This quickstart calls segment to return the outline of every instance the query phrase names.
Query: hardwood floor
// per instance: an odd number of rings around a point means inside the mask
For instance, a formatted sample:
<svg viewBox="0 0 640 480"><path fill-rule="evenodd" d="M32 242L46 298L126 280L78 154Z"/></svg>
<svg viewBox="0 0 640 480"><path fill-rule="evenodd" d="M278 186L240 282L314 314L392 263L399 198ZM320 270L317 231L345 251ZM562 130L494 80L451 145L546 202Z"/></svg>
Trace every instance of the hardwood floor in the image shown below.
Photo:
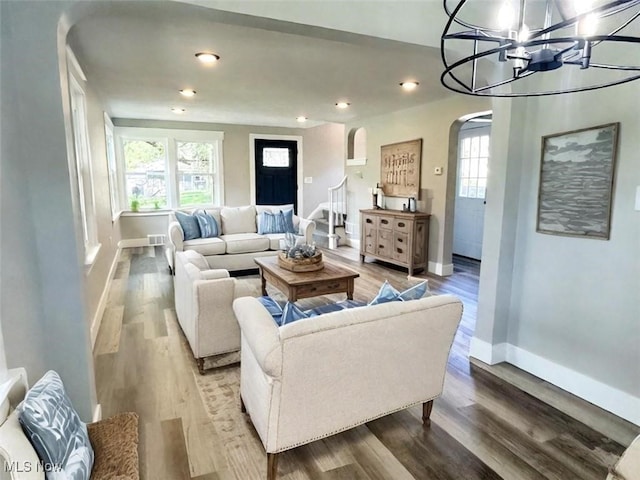
<svg viewBox="0 0 640 480"><path fill-rule="evenodd" d="M433 293L454 293L464 301L464 314L451 351L443 396L435 400L429 429L422 428L422 408L417 406L377 420L338 435L283 453L278 463L279 479L413 479L600 480L640 429L507 364L490 367L468 362L469 341L475 327L479 263L461 258L455 261L454 276L443 278L426 274ZM265 452L248 418L239 411L239 365L209 370L201 377L174 314L172 281L161 248L124 249L116 270L94 352L98 395L104 417L123 411L136 411L140 416L140 446L141 478L151 480L223 480L230 479L249 480L266 478L267 464ZM398 289L416 283L401 269L376 263L359 263L358 252L348 247L325 253L359 272L354 294L356 300L370 301L385 278ZM299 301L308 306L345 297L341 294Z"/></svg>

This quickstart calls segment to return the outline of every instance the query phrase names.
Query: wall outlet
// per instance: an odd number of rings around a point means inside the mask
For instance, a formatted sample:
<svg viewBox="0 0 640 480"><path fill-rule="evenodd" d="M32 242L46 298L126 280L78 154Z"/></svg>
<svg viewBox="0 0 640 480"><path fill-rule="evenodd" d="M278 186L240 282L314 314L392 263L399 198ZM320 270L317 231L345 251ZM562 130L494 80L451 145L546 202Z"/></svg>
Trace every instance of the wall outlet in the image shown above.
<svg viewBox="0 0 640 480"><path fill-rule="evenodd" d="M313 177L304 177L304 183L307 184L312 184L313 181Z"/></svg>
<svg viewBox="0 0 640 480"><path fill-rule="evenodd" d="M435 167L434 170L434 174L437 175L442 175L443 171L443 167Z"/></svg>

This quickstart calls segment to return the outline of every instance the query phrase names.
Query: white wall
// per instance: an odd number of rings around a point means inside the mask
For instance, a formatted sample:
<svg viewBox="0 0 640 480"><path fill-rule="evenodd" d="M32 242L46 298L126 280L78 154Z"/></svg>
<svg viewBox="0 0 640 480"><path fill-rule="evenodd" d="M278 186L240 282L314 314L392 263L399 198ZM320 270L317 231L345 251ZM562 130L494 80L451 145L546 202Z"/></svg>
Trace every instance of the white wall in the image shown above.
<svg viewBox="0 0 640 480"><path fill-rule="evenodd" d="M67 88L64 52L66 32L58 29L61 15L70 4L66 2L0 2L2 56L1 87L3 107L1 131L2 143L2 176L1 181L2 221L2 319L9 367L26 366L30 380L34 381L48 368L56 369L61 375L71 399L85 421L91 419L96 400L89 332L85 310L82 263L77 224L71 199L71 181L68 151L68 133L65 129L65 120L69 120L69 104L62 101L61 92Z"/></svg>
<svg viewBox="0 0 640 480"><path fill-rule="evenodd" d="M367 164L362 166L347 166L346 171L349 177L348 183L349 199L349 218L359 219L359 209L372 207L371 195L367 189L372 188L380 181L380 152L383 145L422 138L422 152L420 196L417 205L418 211L431 213L429 243L429 270L439 274L450 268L450 255L451 245L448 245L449 256L445 260L445 246L444 229L446 198L448 189L447 180L447 166L449 159L449 141L450 127L458 118L471 113L489 110L489 100L456 95L441 100L390 114L361 120L357 123L347 125L347 132L359 127L365 127L367 135ZM408 199L386 197L386 208L401 209ZM433 169L438 166L444 169L443 175L435 175ZM352 238L359 238L359 231L355 231Z"/></svg>
<svg viewBox="0 0 640 480"><path fill-rule="evenodd" d="M485 235L478 324L471 354L493 363L505 359L551 382L640 425L640 302L640 213L633 210L636 185L640 185L640 166L638 159L640 122L636 104L629 99L640 99L640 82L597 91L553 97L515 100L508 112L502 104L494 110L494 141L499 142L492 154L493 186L502 185L500 205L488 198L487 211L491 232ZM619 139L611 221L611 237L608 241L540 234L535 232L540 158L540 138L546 135L604 124L620 121ZM499 288L507 282L510 288ZM496 126L501 136L496 139Z"/></svg>
<svg viewBox="0 0 640 480"><path fill-rule="evenodd" d="M345 146L344 140L345 134L345 127L341 124L328 124L308 129L303 131L303 144L304 162L303 177L312 177L314 183L298 185L303 189L304 207L303 216L307 217L319 203L328 201L328 188L334 186L340 182L344 176Z"/></svg>

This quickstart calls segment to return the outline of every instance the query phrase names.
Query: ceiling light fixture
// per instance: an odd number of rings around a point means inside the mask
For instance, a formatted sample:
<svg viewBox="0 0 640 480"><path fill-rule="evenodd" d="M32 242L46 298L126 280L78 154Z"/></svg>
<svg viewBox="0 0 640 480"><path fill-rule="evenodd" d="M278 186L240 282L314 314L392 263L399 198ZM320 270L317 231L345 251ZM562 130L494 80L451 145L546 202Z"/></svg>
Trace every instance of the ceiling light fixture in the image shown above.
<svg viewBox="0 0 640 480"><path fill-rule="evenodd" d="M177 107L172 107L171 110L173 113L178 114L182 114L186 112L187 111L183 108Z"/></svg>
<svg viewBox="0 0 640 480"><path fill-rule="evenodd" d="M182 95L185 97L193 97L196 93L196 91L192 89L183 89L179 91L181 95Z"/></svg>
<svg viewBox="0 0 640 480"><path fill-rule="evenodd" d="M347 109L350 105L350 103L346 102L338 102L335 104L337 108L342 109Z"/></svg>
<svg viewBox="0 0 640 480"><path fill-rule="evenodd" d="M200 52L195 54L199 61L205 64L214 64L218 61L220 60L220 56L216 54L209 52Z"/></svg>
<svg viewBox="0 0 640 480"><path fill-rule="evenodd" d="M307 121L307 117L303 116L299 116L295 119L300 123L303 123Z"/></svg>
<svg viewBox="0 0 640 480"><path fill-rule="evenodd" d="M400 85L404 90L409 91L415 90L419 84L419 82L415 81L408 81L406 82L401 82Z"/></svg>
<svg viewBox="0 0 640 480"><path fill-rule="evenodd" d="M549 95L591 90L629 82L640 78L640 65L628 64L639 55L631 50L640 48L640 37L630 35L627 28L640 17L640 0L484 0L461 0L451 9L452 0L442 0L449 19L441 37L441 54L445 69L441 76L441 82L447 89L470 95L497 97L520 97ZM527 81L520 81L539 72L546 72Z"/></svg>

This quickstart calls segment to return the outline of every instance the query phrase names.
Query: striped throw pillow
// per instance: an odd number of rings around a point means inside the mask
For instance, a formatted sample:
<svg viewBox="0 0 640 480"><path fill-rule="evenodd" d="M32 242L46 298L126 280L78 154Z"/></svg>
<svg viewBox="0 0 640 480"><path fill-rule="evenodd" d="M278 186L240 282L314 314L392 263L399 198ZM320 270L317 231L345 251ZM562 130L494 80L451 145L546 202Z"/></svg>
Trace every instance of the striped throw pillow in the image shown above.
<svg viewBox="0 0 640 480"><path fill-rule="evenodd" d="M258 218L258 234L270 234L285 233L289 231L285 217L282 212L275 213L267 212L261 212Z"/></svg>

